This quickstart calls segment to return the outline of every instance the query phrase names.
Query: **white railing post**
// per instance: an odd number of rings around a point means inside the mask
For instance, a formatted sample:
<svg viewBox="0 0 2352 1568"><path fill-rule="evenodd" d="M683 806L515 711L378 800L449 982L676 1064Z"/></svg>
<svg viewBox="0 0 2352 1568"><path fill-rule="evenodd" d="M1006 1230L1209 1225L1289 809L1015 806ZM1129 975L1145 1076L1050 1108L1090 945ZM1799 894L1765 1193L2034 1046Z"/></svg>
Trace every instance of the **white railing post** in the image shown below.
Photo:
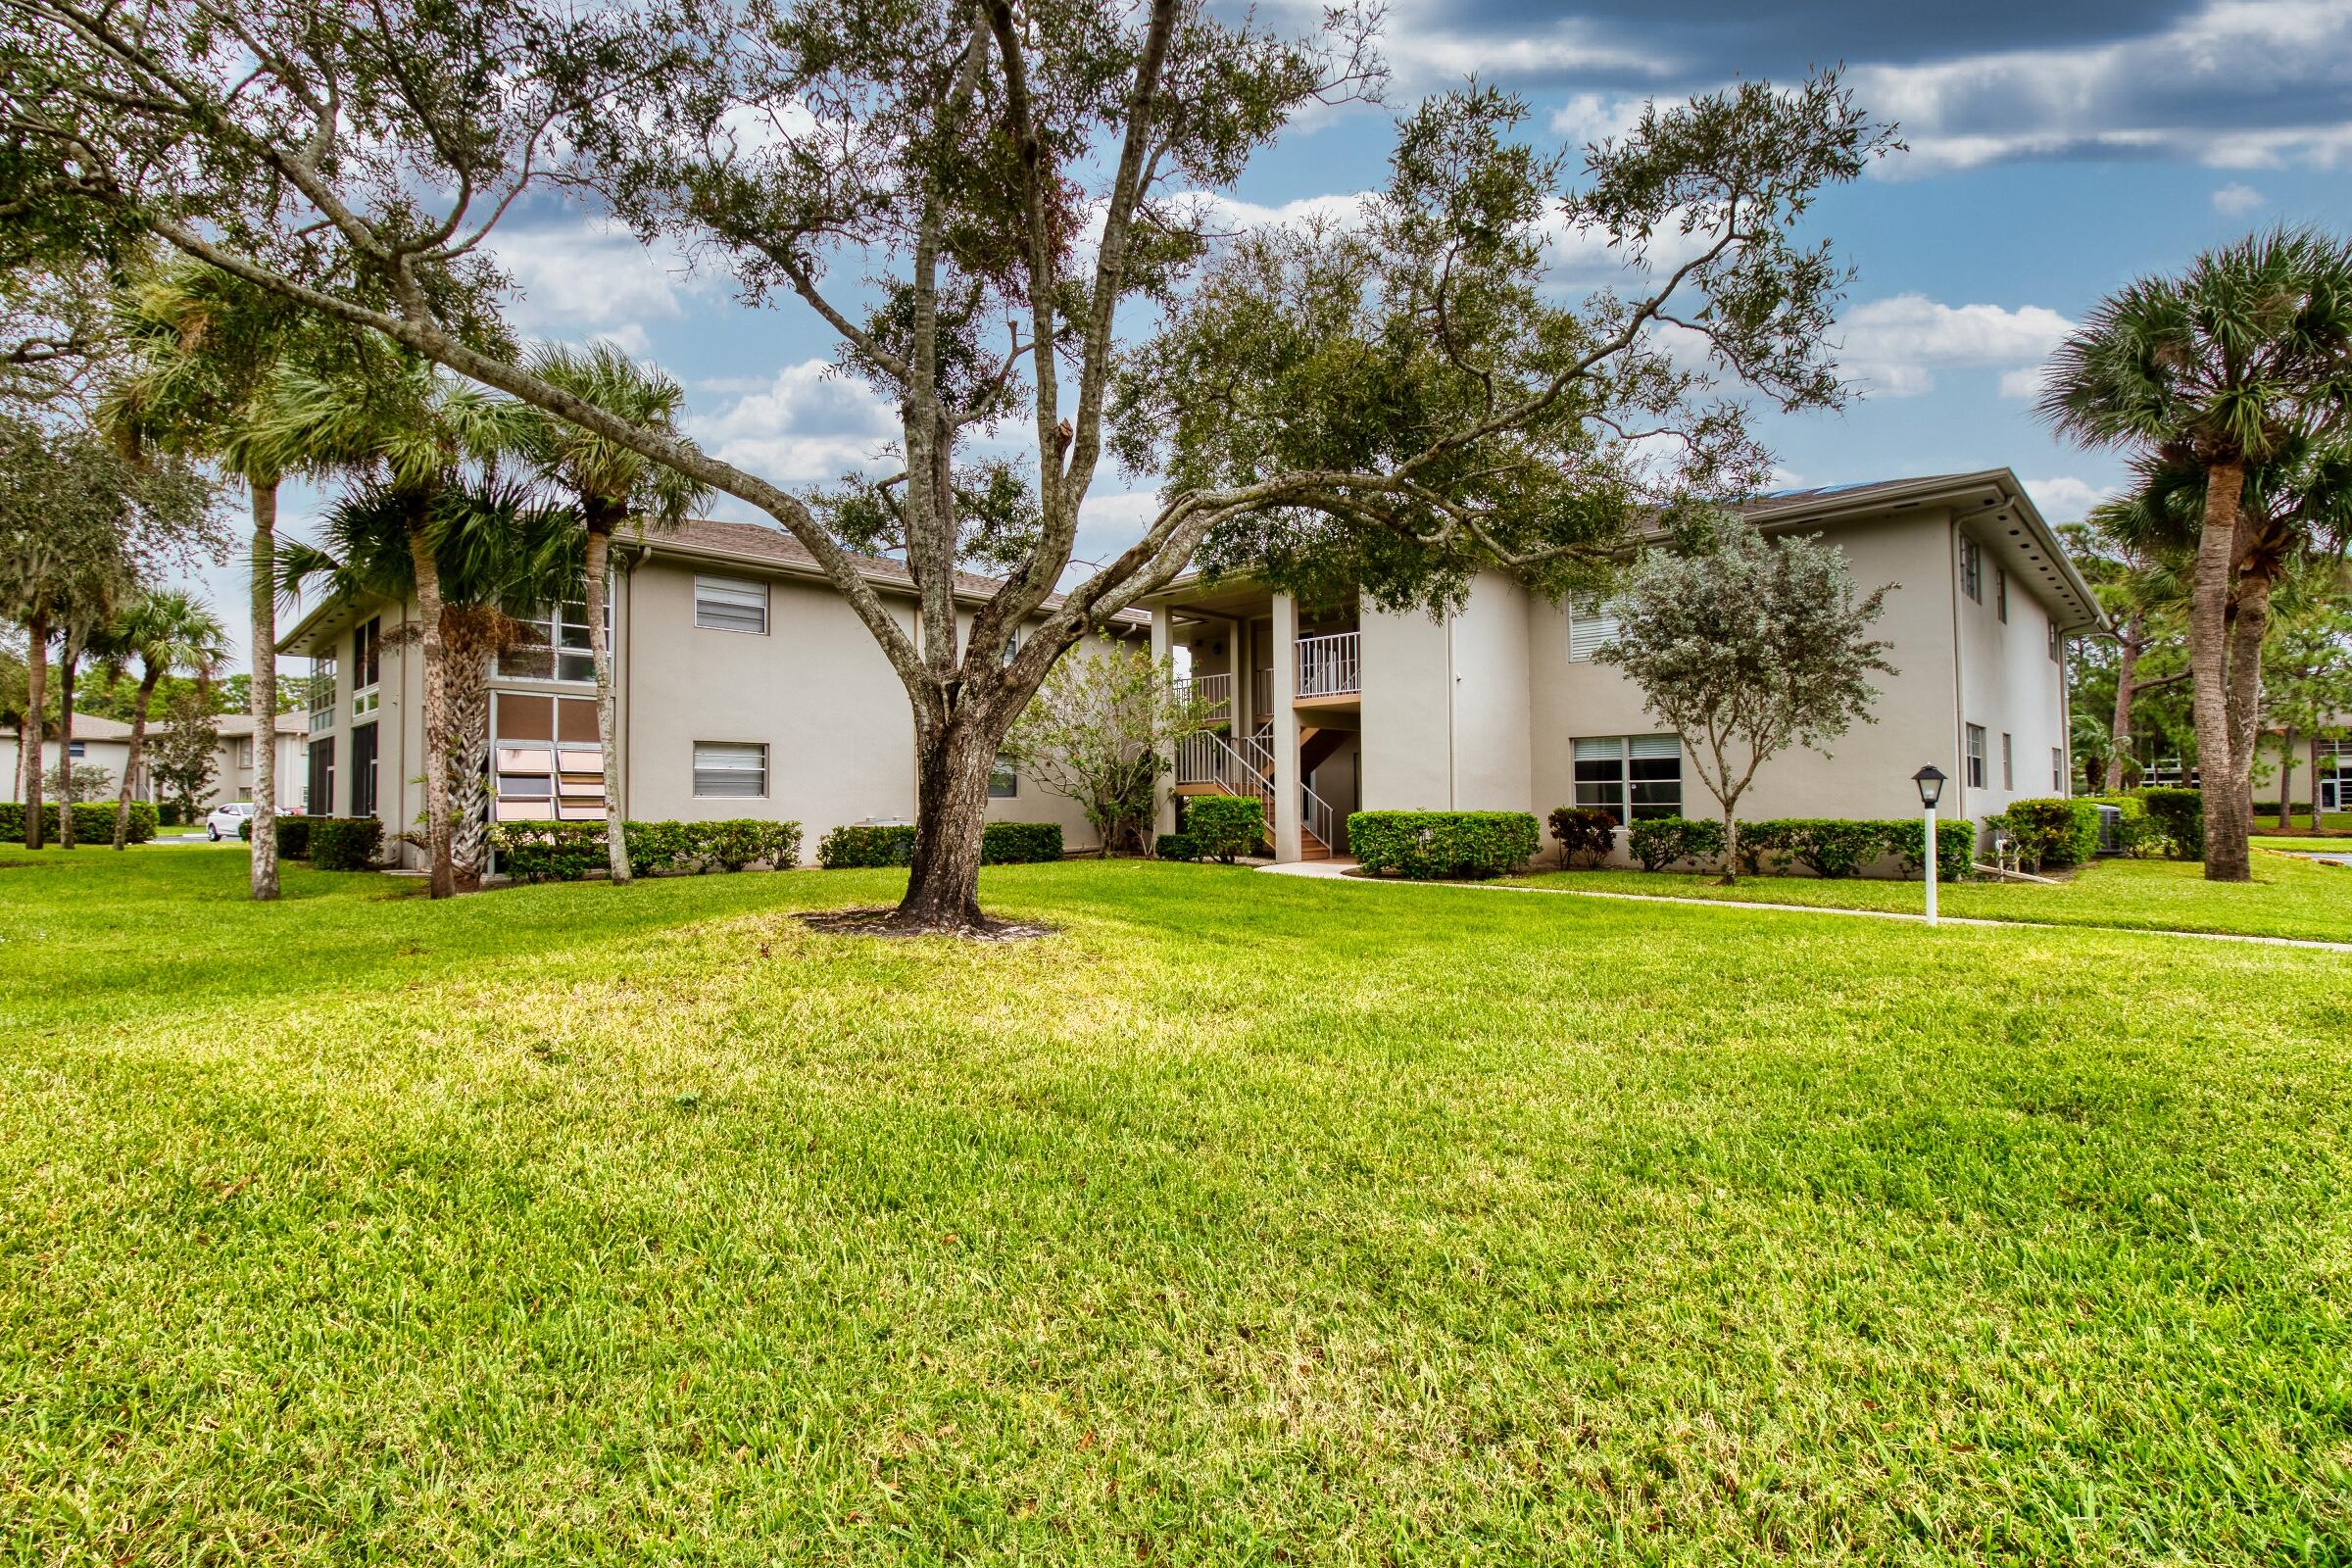
<svg viewBox="0 0 2352 1568"><path fill-rule="evenodd" d="M1297 646L1297 695L1303 698L1352 694L1360 691L1360 632L1348 632L1298 639Z"/></svg>

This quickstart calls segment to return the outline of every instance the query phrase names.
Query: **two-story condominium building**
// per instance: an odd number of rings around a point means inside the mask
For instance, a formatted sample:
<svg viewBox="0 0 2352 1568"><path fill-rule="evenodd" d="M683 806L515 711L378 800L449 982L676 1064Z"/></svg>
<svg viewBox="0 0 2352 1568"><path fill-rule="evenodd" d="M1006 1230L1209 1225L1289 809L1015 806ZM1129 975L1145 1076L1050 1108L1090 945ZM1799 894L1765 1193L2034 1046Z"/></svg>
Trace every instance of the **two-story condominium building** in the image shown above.
<svg viewBox="0 0 2352 1568"><path fill-rule="evenodd" d="M1444 617L1302 605L1250 580L1184 578L1151 600L1154 648L1183 652L1195 689L1230 714L1225 732L1187 743L1176 760L1174 794L1259 793L1267 804L1277 859L1316 858L1346 851L1345 820L1352 808L1548 810L1563 804L1604 808L1621 819L1718 813L1678 740L1645 711L1642 693L1623 673L1592 659L1616 632L1606 605L1552 603L1495 572L1479 577L1461 611ZM2072 772L2065 666L2068 637L2101 624L2092 594L2012 472L2006 469L1775 494L1748 505L1745 519L1768 533L1820 533L1842 548L1859 591L1894 583L1880 628L1897 674L1882 678L1873 723L1856 725L1828 756L1792 750L1767 763L1741 804L1742 816L1890 817L1918 812L1912 773L1932 762L1956 782L1943 794L1942 813L1979 820L2019 798L2067 793ZM1173 800L1162 804L1162 827L1173 826Z"/></svg>
<svg viewBox="0 0 2352 1568"><path fill-rule="evenodd" d="M701 520L617 545L611 607L620 807L633 819L772 818L801 821L807 854L837 824L911 819L917 794L911 719L906 693L879 647L802 546L770 526ZM307 719L306 795L313 814L377 815L390 836L418 824L424 806L420 649L394 631L418 619L415 600L323 603L280 640L280 652L311 657L320 673ZM499 820L602 819L607 786L599 742L584 603L543 608L535 639L498 659L491 684L492 811ZM1092 847L1096 836L1073 805L1005 768L992 781L992 819L1059 822L1070 850ZM913 635L917 602L904 565L871 558L860 567ZM961 574L957 599L974 608L996 591L994 580ZM1149 617L1131 611L1114 621L1111 635L1142 643ZM421 864L417 849L402 847L407 864Z"/></svg>

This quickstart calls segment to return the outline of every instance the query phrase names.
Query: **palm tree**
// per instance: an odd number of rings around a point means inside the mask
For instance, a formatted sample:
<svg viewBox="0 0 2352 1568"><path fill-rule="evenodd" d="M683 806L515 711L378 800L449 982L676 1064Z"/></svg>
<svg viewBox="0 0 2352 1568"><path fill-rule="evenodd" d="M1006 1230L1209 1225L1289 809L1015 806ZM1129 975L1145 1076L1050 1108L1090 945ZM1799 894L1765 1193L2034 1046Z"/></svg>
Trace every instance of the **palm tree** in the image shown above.
<svg viewBox="0 0 2352 1568"><path fill-rule="evenodd" d="M167 675L184 672L208 683L227 657L226 630L211 608L183 590L151 590L132 602L105 631L99 654L118 670L133 659L140 664L140 678L134 700L126 764L118 797L113 846L118 851L125 849L135 780L141 768L150 703L155 689ZM273 730L256 732L257 796L263 763L259 753L273 746ZM261 844L257 803L256 853Z"/></svg>
<svg viewBox="0 0 2352 1568"><path fill-rule="evenodd" d="M579 575L579 529L567 512L540 504L527 487L511 480L475 479L448 483L433 494L426 542L438 590L436 629L445 663L445 725L427 725L427 766L442 760L453 782L449 847L452 889L466 893L478 888L485 858L488 813L489 676L494 659L536 634L513 612L559 597ZM403 602L416 593L416 558L411 549L413 501L389 482L362 485L331 508L324 521L322 546L290 543L279 552L279 582L284 592L323 589L332 599L386 598ZM422 643L425 627L406 633Z"/></svg>
<svg viewBox="0 0 2352 1568"><path fill-rule="evenodd" d="M2129 784L2125 771L2134 766L2134 705L2143 692L2188 679L2186 670L2151 678L2142 675L2143 661L2155 650L2172 646L2188 597L2182 570L2193 553L2198 514L2175 489L2144 483L2131 494L2095 507L2083 524L2074 526L2078 553L2111 627L2117 650L2117 687L2112 712L2098 741L2088 747L2078 728L2077 753L2113 765L2119 788Z"/></svg>
<svg viewBox="0 0 2352 1568"><path fill-rule="evenodd" d="M2352 416L2352 243L2305 231L2274 230L2205 254L2181 277L2140 279L2101 304L2055 355L2040 414L2062 431L2089 445L2126 445L2194 466L2202 475L2202 505L2190 590L2189 648L2207 843L2205 875L2212 880L2249 881L2253 714L2249 694L2258 695L2260 645L2267 623L2267 585L2237 599L2236 645L2241 661L2250 644L2253 669L2230 673L2232 599L2245 546L2239 532L2250 468L2273 460L2297 441L2328 445Z"/></svg>
<svg viewBox="0 0 2352 1568"><path fill-rule="evenodd" d="M629 881L616 743L612 670L607 615L607 578L612 535L623 528L673 527L710 493L705 487L583 428L517 404L514 414L522 425L520 448L537 475L569 495L585 536L585 610L597 693L596 704L605 781L609 872L614 884ZM527 362L532 372L548 383L603 411L684 441L675 424L684 408L684 389L662 370L638 364L612 342L599 340L584 350L554 344L538 345Z"/></svg>
<svg viewBox="0 0 2352 1568"><path fill-rule="evenodd" d="M248 578L253 664L249 704L257 744L250 895L261 902L278 898L275 824L276 639L274 574L278 490L285 473L315 467L310 455L281 439L263 439L275 382L289 365L318 358L347 341L338 327L201 263L178 258L135 271L119 295L116 317L131 367L101 402L100 420L126 440L216 462L248 489L252 521Z"/></svg>
<svg viewBox="0 0 2352 1568"><path fill-rule="evenodd" d="M400 521L422 654L422 715L425 734L426 836L431 897L443 898L457 891L453 853L446 631L439 567L433 543L444 493L463 483L469 468L496 462L512 431L498 403L423 361L378 344L365 367L329 377L302 369L276 377L259 434L274 451L367 475Z"/></svg>

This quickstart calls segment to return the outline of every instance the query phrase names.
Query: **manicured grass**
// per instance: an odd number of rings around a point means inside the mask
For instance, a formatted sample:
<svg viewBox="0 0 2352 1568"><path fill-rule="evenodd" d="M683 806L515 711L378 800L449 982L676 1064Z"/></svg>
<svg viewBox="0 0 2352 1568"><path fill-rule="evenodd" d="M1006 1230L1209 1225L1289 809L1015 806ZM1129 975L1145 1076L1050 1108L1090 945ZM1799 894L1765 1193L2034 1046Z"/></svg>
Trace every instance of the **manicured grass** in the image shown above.
<svg viewBox="0 0 2352 1568"><path fill-rule="evenodd" d="M1939 891L1939 908L1946 915L2135 929L2169 929L2352 942L2352 870L2267 852L2256 857L2253 883L2209 884L2197 863L2161 860L2102 859L2056 886L1986 882L1947 884ZM1602 870L1548 872L1512 880L1521 884L1715 900L1918 912L1924 904L1920 882L1754 875L1726 888L1712 875Z"/></svg>
<svg viewBox="0 0 2352 1568"><path fill-rule="evenodd" d="M1063 930L1001 948L808 935L790 911L887 898L892 872L797 873L514 890L434 906L409 881L288 870L285 904L241 902L242 852L179 849L0 858L0 1554L21 1561L951 1563L2334 1562L2352 1538L2352 1013L2340 956L2094 931L1913 927L1788 914L1267 877L1211 866L1079 863L991 870L991 906Z"/></svg>
<svg viewBox="0 0 2352 1568"><path fill-rule="evenodd" d="M2340 836L2322 837L2305 835L2276 836L2257 832L2250 841L2256 848L2273 849L2291 852L2318 853L2339 853L2352 851L2352 837Z"/></svg>

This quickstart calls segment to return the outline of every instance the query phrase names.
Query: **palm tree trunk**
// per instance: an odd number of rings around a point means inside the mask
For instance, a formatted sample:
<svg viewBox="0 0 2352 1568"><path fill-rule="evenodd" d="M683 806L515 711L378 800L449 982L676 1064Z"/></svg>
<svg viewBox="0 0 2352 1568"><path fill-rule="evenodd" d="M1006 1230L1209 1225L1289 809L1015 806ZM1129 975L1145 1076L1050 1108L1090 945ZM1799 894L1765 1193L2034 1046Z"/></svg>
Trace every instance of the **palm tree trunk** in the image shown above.
<svg viewBox="0 0 2352 1568"><path fill-rule="evenodd" d="M2316 729L2307 740L2308 770L2310 799L2311 829L2315 834L2320 832L2322 821L2321 756L2321 739Z"/></svg>
<svg viewBox="0 0 2352 1568"><path fill-rule="evenodd" d="M468 634L446 639L447 688L453 741L451 762L454 773L451 831L453 886L461 894L480 889L485 858L488 793L487 776L490 700L488 686L489 650L478 636Z"/></svg>
<svg viewBox="0 0 2352 1568"><path fill-rule="evenodd" d="M27 695L25 719L20 729L20 762L24 778L23 797L25 804L24 847L35 852L44 847L44 826L42 819L48 640L50 635L50 616L45 605L27 618Z"/></svg>
<svg viewBox="0 0 2352 1568"><path fill-rule="evenodd" d="M593 514L587 519L585 608L596 685L597 717L602 758L610 880L618 885L630 881L616 743L613 680L607 617L606 576L610 555L610 524Z"/></svg>
<svg viewBox="0 0 2352 1568"><path fill-rule="evenodd" d="M73 809L74 795L72 760L73 709L75 693L75 667L81 655L81 642L70 625L61 651L60 679L61 722L60 726L61 773L59 796L60 829L58 840L61 849L73 849L76 841Z"/></svg>
<svg viewBox="0 0 2352 1568"><path fill-rule="evenodd" d="M275 901L280 895L275 834L275 790L276 689L274 605L274 529L278 485L274 476L249 480L253 525L249 576L252 651L252 671L249 696L256 750L250 897L256 901Z"/></svg>
<svg viewBox="0 0 2352 1568"><path fill-rule="evenodd" d="M2118 788L2129 787L2128 762L2132 754L2132 710L2137 688L2137 670L2144 652L2144 616L2135 612L2127 624L2120 642L2117 671L2118 686L2111 725L2112 755Z"/></svg>
<svg viewBox="0 0 2352 1568"><path fill-rule="evenodd" d="M143 747L151 698L163 672L160 666L150 665L145 668L134 702L134 711L123 778L119 792L112 847L118 852L125 849L135 780L143 761Z"/></svg>
<svg viewBox="0 0 2352 1568"><path fill-rule="evenodd" d="M2254 816L2252 772L2259 747L2263 651L2266 640L2275 581L2269 570L2241 570L2235 588L2235 614L2229 628L2228 710L2230 727L2232 807L2237 814L2237 841L2250 865L2250 841Z"/></svg>
<svg viewBox="0 0 2352 1568"><path fill-rule="evenodd" d="M433 551L420 516L410 525L409 539L421 625L422 698L429 896L436 899L451 897L455 891L452 852L449 772L450 738L442 618L442 602Z"/></svg>
<svg viewBox="0 0 2352 1568"><path fill-rule="evenodd" d="M2205 837L2205 876L2209 881L2250 881L2250 848L2239 829L2244 818L2230 797L2236 775L2232 764L2228 674L2228 614L2231 573L2236 560L2236 529L2244 477L2243 462L2230 459L2208 465L2205 503L2190 596L2189 642L2194 728L2198 744Z"/></svg>

